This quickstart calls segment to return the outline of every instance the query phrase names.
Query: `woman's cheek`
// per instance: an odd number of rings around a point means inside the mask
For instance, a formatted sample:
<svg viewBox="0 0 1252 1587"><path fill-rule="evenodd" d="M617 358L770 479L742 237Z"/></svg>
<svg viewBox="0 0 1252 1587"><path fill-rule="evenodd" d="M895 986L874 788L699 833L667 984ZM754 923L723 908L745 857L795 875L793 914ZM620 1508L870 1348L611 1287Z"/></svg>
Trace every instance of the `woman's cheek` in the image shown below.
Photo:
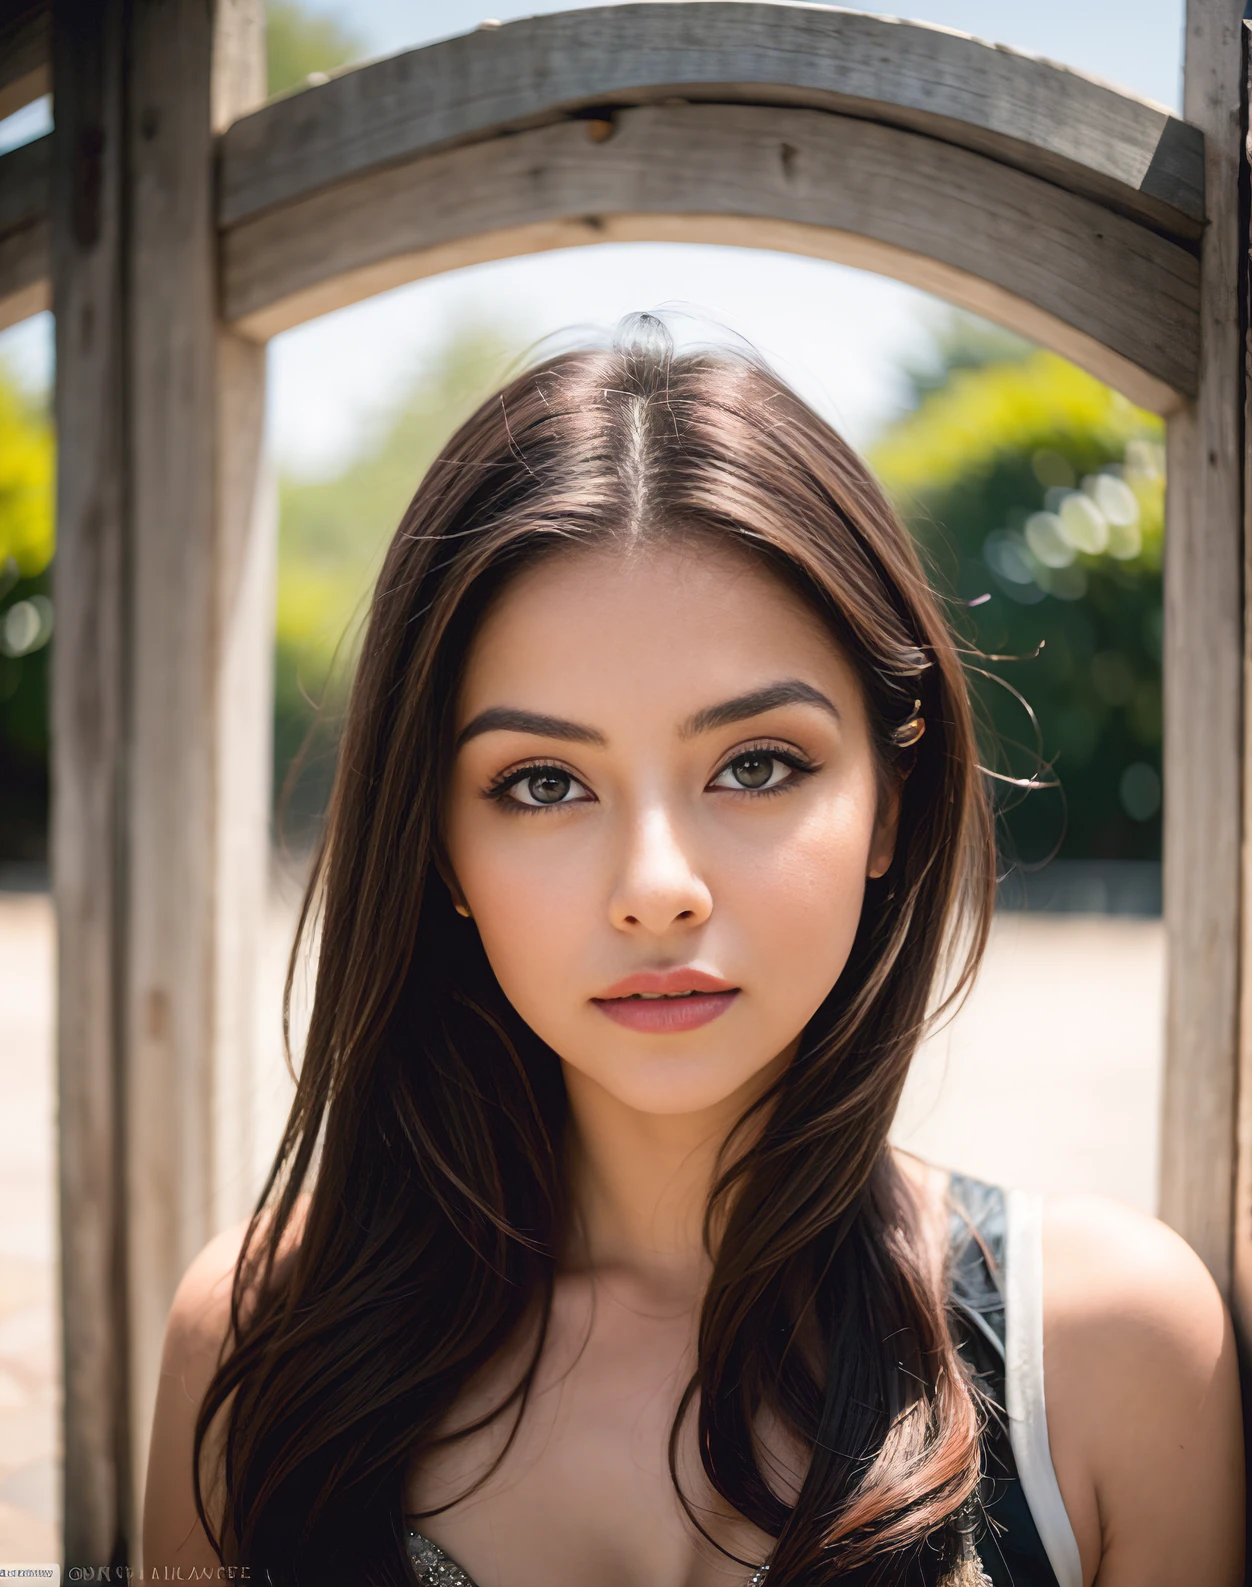
<svg viewBox="0 0 1252 1587"><path fill-rule="evenodd" d="M769 864L754 868L741 917L745 923L750 922L760 967L779 990L786 986L804 1021L819 1006L845 966L857 931L864 900L868 851L873 829L859 810L826 811L826 818L803 823L769 855Z"/></svg>
<svg viewBox="0 0 1252 1587"><path fill-rule="evenodd" d="M487 956L506 995L526 1018L528 1010L547 1001L545 991L557 1002L577 968L577 944L585 944L589 925L588 868L553 862L555 857L541 849L524 856L505 848L494 854L485 845L464 884ZM525 816L519 819L545 819Z"/></svg>

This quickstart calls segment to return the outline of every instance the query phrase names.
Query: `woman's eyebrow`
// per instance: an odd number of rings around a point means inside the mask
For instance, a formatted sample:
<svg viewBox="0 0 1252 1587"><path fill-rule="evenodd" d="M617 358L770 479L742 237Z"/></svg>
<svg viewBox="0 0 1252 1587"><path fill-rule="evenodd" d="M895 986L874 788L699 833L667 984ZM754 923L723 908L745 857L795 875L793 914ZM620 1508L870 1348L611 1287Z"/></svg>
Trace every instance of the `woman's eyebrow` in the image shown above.
<svg viewBox="0 0 1252 1587"><path fill-rule="evenodd" d="M687 738L720 727L732 724L789 704L809 704L818 706L839 720L840 713L836 705L821 691L799 679L790 679L771 684L704 709L692 716L680 729L680 737ZM491 731L509 731L604 747L608 741L599 730L570 720L512 707L491 707L481 712L468 723L458 736L454 746L457 751L471 739Z"/></svg>
<svg viewBox="0 0 1252 1587"><path fill-rule="evenodd" d="M792 704L809 704L818 706L840 721L841 715L837 706L821 691L799 679L787 679L752 691L697 712L680 728L680 737L687 738L717 728L730 725L780 707Z"/></svg>
<svg viewBox="0 0 1252 1587"><path fill-rule="evenodd" d="M454 746L457 751L472 738L491 731L511 731L566 741L604 746L607 742L604 735L594 728L564 719L511 707L492 707L481 712L468 723L458 736Z"/></svg>

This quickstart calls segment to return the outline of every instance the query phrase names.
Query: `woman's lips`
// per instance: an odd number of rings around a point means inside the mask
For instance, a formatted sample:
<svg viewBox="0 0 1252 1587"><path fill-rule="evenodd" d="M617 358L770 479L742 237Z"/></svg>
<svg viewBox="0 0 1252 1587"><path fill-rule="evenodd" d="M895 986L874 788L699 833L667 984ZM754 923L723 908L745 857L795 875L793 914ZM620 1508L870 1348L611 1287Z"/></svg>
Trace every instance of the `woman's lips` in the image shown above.
<svg viewBox="0 0 1252 1587"><path fill-rule="evenodd" d="M664 1033L687 1031L703 1025L723 1014L738 995L739 989L721 978L691 967L639 972L617 983L592 1001L609 1017L625 1027L643 1032Z"/></svg>
<svg viewBox="0 0 1252 1587"><path fill-rule="evenodd" d="M736 989L723 992L697 992L690 995L653 998L630 997L592 1000L599 1009L620 1025L640 1032L663 1033L687 1031L706 1024L724 1013L739 994Z"/></svg>

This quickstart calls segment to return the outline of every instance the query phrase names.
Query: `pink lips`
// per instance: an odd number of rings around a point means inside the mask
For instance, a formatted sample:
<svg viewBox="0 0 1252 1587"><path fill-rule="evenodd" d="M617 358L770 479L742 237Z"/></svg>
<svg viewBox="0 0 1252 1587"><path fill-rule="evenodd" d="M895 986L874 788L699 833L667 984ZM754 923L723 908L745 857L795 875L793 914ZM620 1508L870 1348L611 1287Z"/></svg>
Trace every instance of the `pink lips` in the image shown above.
<svg viewBox="0 0 1252 1587"><path fill-rule="evenodd" d="M592 1000L609 1018L630 1029L651 1033L675 1033L694 1029L708 1023L726 1011L738 994L739 988L716 977L692 968L678 968L673 970L641 972L626 978ZM662 994L646 998L640 994Z"/></svg>

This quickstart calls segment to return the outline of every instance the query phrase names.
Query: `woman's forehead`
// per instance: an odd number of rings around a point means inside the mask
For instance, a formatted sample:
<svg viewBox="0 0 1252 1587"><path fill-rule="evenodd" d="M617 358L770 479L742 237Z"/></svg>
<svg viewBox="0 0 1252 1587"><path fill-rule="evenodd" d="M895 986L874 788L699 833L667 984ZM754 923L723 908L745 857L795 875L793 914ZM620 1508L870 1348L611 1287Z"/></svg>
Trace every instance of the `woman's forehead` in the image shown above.
<svg viewBox="0 0 1252 1587"><path fill-rule="evenodd" d="M845 696L856 681L839 645L822 620L781 579L750 554L698 543L621 551L608 547L553 557L519 575L501 594L483 620L467 661L457 712L460 726L481 711L506 702L538 709L587 709L598 702L628 710L654 706L685 712L782 679L803 678L828 693L832 688Z"/></svg>

